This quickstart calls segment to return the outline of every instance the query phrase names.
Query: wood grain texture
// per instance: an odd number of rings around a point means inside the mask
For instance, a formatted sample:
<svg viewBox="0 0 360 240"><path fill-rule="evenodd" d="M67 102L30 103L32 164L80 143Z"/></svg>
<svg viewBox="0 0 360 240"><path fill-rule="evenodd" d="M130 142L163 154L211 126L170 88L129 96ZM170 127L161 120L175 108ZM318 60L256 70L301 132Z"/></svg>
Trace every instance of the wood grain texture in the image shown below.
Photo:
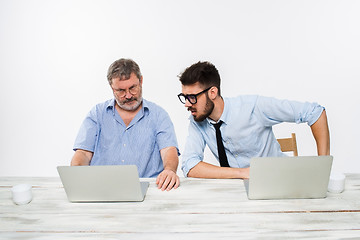
<svg viewBox="0 0 360 240"><path fill-rule="evenodd" d="M360 174L348 174L346 181L345 191L340 194L329 193L326 199L259 200L248 200L242 180L223 180L182 178L180 188L169 192L162 192L156 188L155 179L146 179L150 185L144 202L102 203L68 203L62 184L58 178L0 178L0 239L168 239L231 239L244 238L248 239L311 238L335 239L344 238L354 238L360 236ZM26 205L15 205L11 199L10 187L20 183L29 183L33 185L33 201Z"/></svg>

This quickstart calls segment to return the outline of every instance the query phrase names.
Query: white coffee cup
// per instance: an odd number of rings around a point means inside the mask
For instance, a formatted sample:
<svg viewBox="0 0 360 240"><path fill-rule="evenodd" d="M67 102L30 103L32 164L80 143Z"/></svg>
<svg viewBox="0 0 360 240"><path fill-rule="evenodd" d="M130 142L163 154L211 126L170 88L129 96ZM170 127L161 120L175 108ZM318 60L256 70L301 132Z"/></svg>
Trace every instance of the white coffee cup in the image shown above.
<svg viewBox="0 0 360 240"><path fill-rule="evenodd" d="M28 204L32 199L32 186L29 184L19 184L14 186L13 186L11 190L14 203L18 205Z"/></svg>
<svg viewBox="0 0 360 240"><path fill-rule="evenodd" d="M345 178L346 178L344 174L340 173L331 173L329 181L328 190L329 192L334 193L340 193L344 191L345 185Z"/></svg>

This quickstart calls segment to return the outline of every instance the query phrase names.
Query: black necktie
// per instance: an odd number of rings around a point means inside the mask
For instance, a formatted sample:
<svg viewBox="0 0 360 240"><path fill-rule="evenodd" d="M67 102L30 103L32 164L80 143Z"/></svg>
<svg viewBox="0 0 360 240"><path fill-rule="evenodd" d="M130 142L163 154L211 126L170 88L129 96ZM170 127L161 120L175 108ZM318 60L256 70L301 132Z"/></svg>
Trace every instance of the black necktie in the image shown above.
<svg viewBox="0 0 360 240"><path fill-rule="evenodd" d="M219 159L221 168L222 167L230 167L228 162L224 147L222 140L221 134L220 127L223 122L221 121L217 122L219 123L213 124L215 128L216 132L216 136L218 151Z"/></svg>

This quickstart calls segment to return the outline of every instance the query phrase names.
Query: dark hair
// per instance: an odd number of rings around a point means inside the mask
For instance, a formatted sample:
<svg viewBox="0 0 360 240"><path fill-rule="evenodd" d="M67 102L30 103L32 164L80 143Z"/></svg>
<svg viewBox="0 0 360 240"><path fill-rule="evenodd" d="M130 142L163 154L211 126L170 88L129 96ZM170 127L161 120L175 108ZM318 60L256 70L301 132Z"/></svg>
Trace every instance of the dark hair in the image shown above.
<svg viewBox="0 0 360 240"><path fill-rule="evenodd" d="M218 88L218 93L221 97L220 90L220 76L218 71L214 65L209 62L202 62L198 61L200 62L194 64L189 67L180 75L179 79L184 86L194 84L198 82L199 83L206 88L214 86Z"/></svg>
<svg viewBox="0 0 360 240"><path fill-rule="evenodd" d="M119 77L120 79L121 80L130 78L131 73L134 73L139 79L140 80L142 76L140 69L137 63L131 59L126 59L122 58L118 60L117 60L113 63L110 66L108 70L107 77L108 81L111 86L112 82L112 79L115 78Z"/></svg>

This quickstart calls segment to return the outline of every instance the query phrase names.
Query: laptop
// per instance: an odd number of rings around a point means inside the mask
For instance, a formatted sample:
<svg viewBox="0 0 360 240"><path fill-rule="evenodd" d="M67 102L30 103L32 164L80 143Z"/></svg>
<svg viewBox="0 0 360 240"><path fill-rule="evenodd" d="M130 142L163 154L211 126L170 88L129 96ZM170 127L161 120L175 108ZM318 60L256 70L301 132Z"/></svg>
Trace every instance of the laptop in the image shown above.
<svg viewBox="0 0 360 240"><path fill-rule="evenodd" d="M57 169L66 193L67 197L70 202L120 202L143 201L145 197L149 184L149 182L140 182L137 167L136 165L109 165L105 166L58 166Z"/></svg>
<svg viewBox="0 0 360 240"><path fill-rule="evenodd" d="M319 198L324 198L326 197L329 180L333 158L332 156L301 156L297 157L256 157L251 159L250 164L250 174L249 179L245 179L244 182L249 199L296 199Z"/></svg>

